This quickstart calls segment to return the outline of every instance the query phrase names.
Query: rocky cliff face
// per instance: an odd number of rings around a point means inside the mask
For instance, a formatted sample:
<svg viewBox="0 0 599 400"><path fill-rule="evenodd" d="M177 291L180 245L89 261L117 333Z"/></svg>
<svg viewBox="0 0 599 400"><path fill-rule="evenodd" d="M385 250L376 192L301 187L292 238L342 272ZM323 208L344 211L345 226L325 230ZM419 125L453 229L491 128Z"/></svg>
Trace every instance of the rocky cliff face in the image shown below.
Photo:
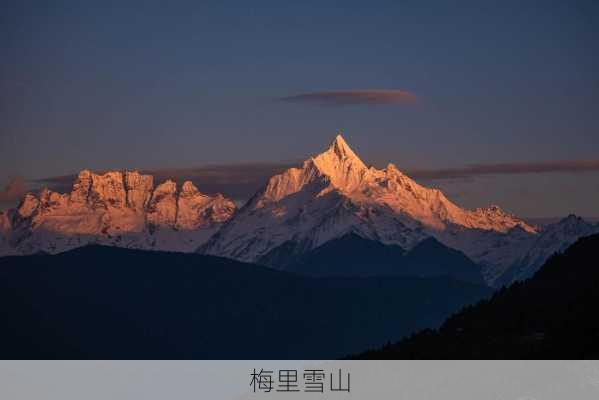
<svg viewBox="0 0 599 400"><path fill-rule="evenodd" d="M99 243L127 247L166 250L191 251L208 239L235 211L235 204L221 195L211 196L203 194L190 182L185 182L179 191L176 183L169 180L154 188L153 176L127 171L113 171L102 174L96 174L88 170L80 171L70 193L61 194L45 189L38 196L27 194L17 209L2 212L0 216L0 255L45 252L54 253L90 243Z"/></svg>

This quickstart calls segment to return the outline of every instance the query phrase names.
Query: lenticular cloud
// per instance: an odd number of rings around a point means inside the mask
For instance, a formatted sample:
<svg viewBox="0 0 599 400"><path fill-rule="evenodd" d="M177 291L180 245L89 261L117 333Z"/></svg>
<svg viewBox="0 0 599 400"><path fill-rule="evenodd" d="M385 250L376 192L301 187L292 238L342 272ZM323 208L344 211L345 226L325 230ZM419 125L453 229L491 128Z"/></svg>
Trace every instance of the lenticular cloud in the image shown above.
<svg viewBox="0 0 599 400"><path fill-rule="evenodd" d="M402 90L353 90L351 91L330 91L306 93L282 98L281 100L288 102L298 102L311 103L325 105L373 105L396 104L414 104L417 100L415 95L408 91Z"/></svg>

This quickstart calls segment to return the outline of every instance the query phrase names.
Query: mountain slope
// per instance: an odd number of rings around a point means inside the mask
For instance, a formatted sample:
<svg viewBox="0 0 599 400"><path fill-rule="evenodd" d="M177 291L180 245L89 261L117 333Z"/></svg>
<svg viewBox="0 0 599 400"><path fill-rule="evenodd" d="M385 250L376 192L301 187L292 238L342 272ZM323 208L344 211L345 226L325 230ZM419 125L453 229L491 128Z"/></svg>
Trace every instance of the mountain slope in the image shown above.
<svg viewBox="0 0 599 400"><path fill-rule="evenodd" d="M528 249L520 261L506 271L497 281L496 286L506 285L519 280L530 278L540 268L550 255L562 252L571 245L579 238L599 233L599 225L590 223L581 218L574 215L571 215L553 224L550 224L543 228L530 244Z"/></svg>
<svg viewBox="0 0 599 400"><path fill-rule="evenodd" d="M316 248L331 240L352 233L364 238L409 250L426 238L433 237L447 246L461 250L476 262L484 265L508 268L516 259L502 259L506 252L496 244L516 230L533 237L537 230L495 206L484 209L465 210L452 203L438 190L423 187L402 173L392 164L381 170L366 166L350 148L339 134L326 151L305 161L300 168L293 168L271 178L265 188L258 192L199 252L233 258L245 261L268 263L284 257L273 257L272 251L284 245L290 257Z"/></svg>
<svg viewBox="0 0 599 400"><path fill-rule="evenodd" d="M407 252L395 245L385 245L381 243L363 238L354 234L349 234L337 239L332 240L317 248L301 255L285 268L285 270L317 276L375 276L379 275L398 276L432 277L446 276L463 281L484 284L480 268L464 255L458 251L446 247L433 238L425 239Z"/></svg>
<svg viewBox="0 0 599 400"><path fill-rule="evenodd" d="M234 203L220 195L212 197L203 194L190 182L185 182L179 191L175 182L169 180L155 187L152 176L128 171L114 171L99 175L86 170L80 172L70 193L61 194L45 189L38 196L27 194L17 209L0 214L1 255L16 254L33 254L38 252L55 253L90 243L99 243L124 247L167 250L191 251L208 239L235 211Z"/></svg>
<svg viewBox="0 0 599 400"><path fill-rule="evenodd" d="M594 314L599 300L599 265L597 261L597 250L599 246L599 234L580 239L563 253L553 257L530 279L500 290L489 300L465 309L448 319L438 331L423 331L396 344L362 354L361 358L385 358L468 359L472 358L533 359L575 359L599 357L599 322Z"/></svg>
<svg viewBox="0 0 599 400"><path fill-rule="evenodd" d="M182 253L151 252L110 247L90 246L55 255L24 256L0 258L0 314L4 323L0 333L0 353L5 358L177 359L181 358L270 359L320 359L333 358L371 346L381 345L393 337L427 327L435 327L452 312L489 294L489 288L441 278L425 279L391 277L348 279L315 279L222 258Z"/></svg>
<svg viewBox="0 0 599 400"><path fill-rule="evenodd" d="M201 253L212 254L282 268L294 263L296 259L321 247L327 243L349 235L354 235L389 246L398 246L407 252L426 239L433 238L447 247L458 250L479 265L486 284L497 287L529 276L556 251L563 249L582 236L599 231L599 227L574 217L575 223L565 221L540 228L534 227L495 206L470 210L463 209L451 202L439 190L423 187L402 173L392 163L382 170L366 166L339 134L324 152L308 159L298 168L292 168L271 178L266 186L262 189L204 245L197 250ZM343 258L344 264L349 269L354 255Z"/></svg>
<svg viewBox="0 0 599 400"><path fill-rule="evenodd" d="M351 235L409 252L424 241L433 238L447 248L454 249L464 254L479 267L486 284L497 287L528 277L553 253L565 248L581 236L599 232L599 227L576 217L540 228L534 227L494 206L472 210L463 209L450 201L438 190L421 186L390 164L384 170L366 166L339 134L324 152L308 159L298 168L291 168L275 176L237 213L233 202L220 195L210 196L203 194L189 181L179 187L171 180L154 187L153 177L133 172L110 172L100 175L85 170L80 173L70 193L60 194L44 189L38 196L27 194L17 209L0 212L0 256L59 252L92 243L131 248L205 253L285 269L305 255L332 241ZM424 267L413 269L416 276L450 272L446 267L454 263L429 263L422 259ZM357 266L355 251L353 256L336 255L346 269L353 265L367 275L373 275L377 267L370 262L373 271L365 271L367 263ZM451 276L457 277L465 271L455 271ZM370 251L371 258L382 258Z"/></svg>

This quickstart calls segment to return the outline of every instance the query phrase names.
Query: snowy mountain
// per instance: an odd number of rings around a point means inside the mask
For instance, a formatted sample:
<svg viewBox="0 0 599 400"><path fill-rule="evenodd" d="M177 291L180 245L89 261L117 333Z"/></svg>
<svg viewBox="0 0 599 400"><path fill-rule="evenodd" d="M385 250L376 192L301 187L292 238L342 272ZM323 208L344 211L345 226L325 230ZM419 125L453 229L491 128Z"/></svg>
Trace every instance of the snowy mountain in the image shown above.
<svg viewBox="0 0 599 400"><path fill-rule="evenodd" d="M431 236L447 246L461 250L476 262L506 268L515 261L506 259L505 253L512 245L501 245L520 235L527 237L537 235L536 228L494 206L485 209L465 210L448 200L441 191L421 186L390 164L384 169L368 168L346 143L342 136L338 135L326 151L305 161L300 168L293 168L271 178L265 188L255 195L200 251L241 260L274 264L291 255L298 255L314 249L329 241L350 233L389 245L396 245L408 250ZM284 256L277 256L281 251Z"/></svg>
<svg viewBox="0 0 599 400"><path fill-rule="evenodd" d="M87 244L94 243L134 248L179 251L192 251L208 239L235 211L235 204L221 195L212 197L203 194L190 182L185 182L179 191L175 182L169 180L154 188L152 176L127 171L123 172L115 171L100 175L85 170L80 172L70 193L61 194L45 189L38 196L27 194L17 209L0 213L0 255L19 254L31 254L41 252L56 253Z"/></svg>
<svg viewBox="0 0 599 400"><path fill-rule="evenodd" d="M303 162L301 166L276 175L237 212L233 202L219 195L213 197L202 194L190 181L179 187L171 180L154 187L152 176L131 172L109 172L99 175L86 170L80 173L70 193L60 194L44 189L38 196L27 194L18 208L0 213L0 256L14 254L55 253L92 243L134 248L190 252L194 251L301 272L303 268L313 275L322 275L324 271L339 273L352 269L354 275L373 275L378 270L400 274L407 271L416 271L415 276L426 276L432 273L466 276L475 281L481 274L487 284L498 286L531 276L553 253L563 250L580 237L599 232L599 227L572 215L557 223L540 227L533 226L495 206L466 210L453 203L439 190L422 186L401 172L391 163L384 170L366 166L347 144L339 134L325 151ZM349 262L347 254L354 254L353 262L360 258L346 246L364 246L379 264L359 265ZM419 245L434 237L434 260L455 260L442 263L424 257ZM387 258L372 251L381 248L388 254L403 254L406 258L388 263ZM481 271L476 273L454 250L464 253ZM325 267L317 254L327 254ZM359 240L360 238L387 246L382 247Z"/></svg>
<svg viewBox="0 0 599 400"><path fill-rule="evenodd" d="M570 215L560 221L546 226L539 233L529 244L524 254L519 261L501 275L497 282L497 286L508 284L514 281L526 279L533 276L551 255L564 252L570 246L579 238L593 235L599 233L599 225L588 222L580 217L574 215Z"/></svg>
<svg viewBox="0 0 599 400"><path fill-rule="evenodd" d="M340 134L324 152L308 159L298 168L292 168L271 178L266 186L260 191L198 251L205 253L284 268L286 264L293 264L296 257L315 250L332 240L351 234L388 245L396 245L407 252L427 238L433 237L447 247L459 250L480 266L486 282L491 285L503 282L500 278L505 272L517 266L534 268L539 266L556 251L565 248L579 237L593 232L597 227L589 224L586 229L570 229L567 224L537 228L495 206L470 210L463 209L450 201L441 191L419 185L391 164L384 169L368 168L346 143Z"/></svg>

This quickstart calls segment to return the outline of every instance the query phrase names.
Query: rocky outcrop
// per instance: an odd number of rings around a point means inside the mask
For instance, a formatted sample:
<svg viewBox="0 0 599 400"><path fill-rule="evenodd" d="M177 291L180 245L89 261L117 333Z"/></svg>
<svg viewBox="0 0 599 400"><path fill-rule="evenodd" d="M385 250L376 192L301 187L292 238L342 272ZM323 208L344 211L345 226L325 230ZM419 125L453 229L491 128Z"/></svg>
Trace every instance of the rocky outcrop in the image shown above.
<svg viewBox="0 0 599 400"><path fill-rule="evenodd" d="M0 255L11 254L28 254L38 252L58 252L89 243L100 243L128 247L168 250L191 251L208 239L218 228L232 216L236 208L234 203L221 195L211 196L202 193L190 182L185 182L179 192L176 182L169 180L154 188L153 177L133 171L114 171L98 174L85 170L80 172L70 193L62 194L44 188L37 196L30 193L25 196L16 210L3 212L1 220L2 236Z"/></svg>
<svg viewBox="0 0 599 400"><path fill-rule="evenodd" d="M185 229L189 230L198 229L205 227L209 224L222 224L228 220L235 210L235 205L229 200L219 194L213 197L207 196L199 192L192 182L188 181L183 184L182 189L178 197L176 227L180 229Z"/></svg>
<svg viewBox="0 0 599 400"><path fill-rule="evenodd" d="M128 171L124 173L124 184L126 196L126 205L131 208L140 211L144 210L148 204L152 195L153 181L153 177L149 175L141 175L136 172L130 172Z"/></svg>
<svg viewBox="0 0 599 400"><path fill-rule="evenodd" d="M153 226L175 226L177 215L177 191L176 182L169 180L157 186L150 201L147 211L147 222Z"/></svg>

